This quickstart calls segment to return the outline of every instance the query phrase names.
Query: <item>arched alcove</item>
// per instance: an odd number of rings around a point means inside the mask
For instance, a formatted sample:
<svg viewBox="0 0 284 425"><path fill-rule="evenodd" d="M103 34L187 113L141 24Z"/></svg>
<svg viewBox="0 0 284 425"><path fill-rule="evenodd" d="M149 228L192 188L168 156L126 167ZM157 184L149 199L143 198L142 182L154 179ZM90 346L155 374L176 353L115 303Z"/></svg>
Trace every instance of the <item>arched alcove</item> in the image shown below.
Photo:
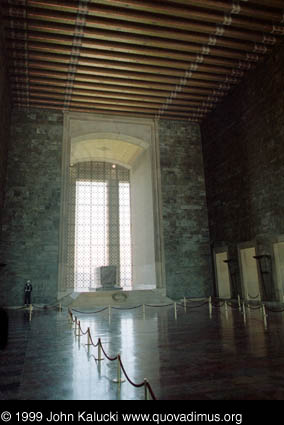
<svg viewBox="0 0 284 425"><path fill-rule="evenodd" d="M130 180L131 228L132 263L133 270L132 277L132 289L147 289L162 288L164 284L163 273L163 256L161 239L162 237L160 220L161 214L160 210L159 171L159 165L155 125L154 120L141 120L120 118L83 114L67 113L65 116L63 162L63 189L61 211L60 261L59 274L59 294L70 292L72 284L66 281L67 272L70 267L68 260L68 248L70 241L68 234L68 216L70 197L75 196L70 191L70 171L77 164L86 163L92 161L99 161L105 163L110 163L125 167L129 170Z"/></svg>
<svg viewBox="0 0 284 425"><path fill-rule="evenodd" d="M141 153L149 148L149 144L138 138L119 133L97 132L99 133L90 133L79 136L72 137L71 141L70 164L72 165L78 162L90 161L92 160L108 162L113 162L121 165L127 168L131 168L135 163Z"/></svg>

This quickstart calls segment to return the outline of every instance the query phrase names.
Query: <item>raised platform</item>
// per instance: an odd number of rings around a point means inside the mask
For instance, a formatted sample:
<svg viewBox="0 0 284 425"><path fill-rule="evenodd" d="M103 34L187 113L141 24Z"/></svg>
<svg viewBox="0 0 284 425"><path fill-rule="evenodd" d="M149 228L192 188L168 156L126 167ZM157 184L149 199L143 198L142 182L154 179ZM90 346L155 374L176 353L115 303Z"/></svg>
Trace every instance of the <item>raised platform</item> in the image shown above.
<svg viewBox="0 0 284 425"><path fill-rule="evenodd" d="M127 291L115 290L111 291L85 292L82 293L74 292L63 299L61 304L75 308L88 309L98 306L121 306L130 307L142 304L163 304L172 302L173 301L164 294L164 290L158 289L151 290L133 290Z"/></svg>

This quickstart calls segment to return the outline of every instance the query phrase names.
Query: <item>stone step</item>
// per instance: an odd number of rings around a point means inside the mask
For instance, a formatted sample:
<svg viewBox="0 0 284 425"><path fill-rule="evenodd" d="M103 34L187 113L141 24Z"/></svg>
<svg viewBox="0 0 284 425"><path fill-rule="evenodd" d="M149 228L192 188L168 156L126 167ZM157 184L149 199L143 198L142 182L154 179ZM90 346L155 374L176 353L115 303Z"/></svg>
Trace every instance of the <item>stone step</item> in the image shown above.
<svg viewBox="0 0 284 425"><path fill-rule="evenodd" d="M174 302L161 291L157 289L153 290L142 290L120 291L115 290L94 292L79 293L73 292L62 304L74 308L89 309L98 306L120 306L131 307L142 304L166 304Z"/></svg>

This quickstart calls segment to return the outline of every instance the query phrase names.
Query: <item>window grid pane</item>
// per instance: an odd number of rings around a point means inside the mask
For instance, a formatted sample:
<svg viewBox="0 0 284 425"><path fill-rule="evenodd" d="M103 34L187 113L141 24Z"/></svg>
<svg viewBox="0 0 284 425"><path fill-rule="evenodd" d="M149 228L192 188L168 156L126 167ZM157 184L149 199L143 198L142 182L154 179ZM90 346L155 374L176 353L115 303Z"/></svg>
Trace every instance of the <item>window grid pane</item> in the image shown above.
<svg viewBox="0 0 284 425"><path fill-rule="evenodd" d="M67 242L68 250L66 258L67 276L67 287L73 287L77 291L87 291L100 286L100 275L99 270L100 266L115 265L117 270L118 282L122 287L131 288L132 284L131 233L130 194L129 171L120 166L113 168L110 163L94 162L77 163L70 168L70 183L68 211L68 225Z"/></svg>

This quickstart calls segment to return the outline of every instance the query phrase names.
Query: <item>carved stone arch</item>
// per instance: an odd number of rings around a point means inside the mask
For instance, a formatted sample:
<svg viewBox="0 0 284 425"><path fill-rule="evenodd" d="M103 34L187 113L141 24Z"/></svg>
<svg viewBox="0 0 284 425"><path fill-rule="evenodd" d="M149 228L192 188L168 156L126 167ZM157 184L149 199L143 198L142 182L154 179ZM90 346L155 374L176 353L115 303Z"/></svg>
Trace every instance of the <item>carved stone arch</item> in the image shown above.
<svg viewBox="0 0 284 425"><path fill-rule="evenodd" d="M101 161L115 163L130 169L144 150L149 149L149 144L142 139L124 134L120 133L99 132L95 133L87 133L79 136L71 137L70 161L70 165L73 165L79 162L94 161Z"/></svg>

